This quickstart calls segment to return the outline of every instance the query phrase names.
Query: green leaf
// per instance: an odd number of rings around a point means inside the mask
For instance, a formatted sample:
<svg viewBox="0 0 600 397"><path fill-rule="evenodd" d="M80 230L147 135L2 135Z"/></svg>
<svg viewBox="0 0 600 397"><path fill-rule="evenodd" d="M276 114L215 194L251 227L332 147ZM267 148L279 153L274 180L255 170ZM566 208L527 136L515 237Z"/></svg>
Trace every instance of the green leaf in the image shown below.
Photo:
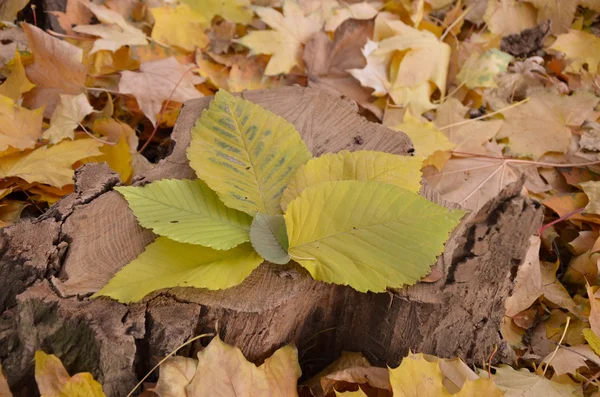
<svg viewBox="0 0 600 397"><path fill-rule="evenodd" d="M290 256L308 270L315 279L331 283L349 285L360 292L371 291L382 292L387 288L413 284L428 273L437 256L442 252L450 231L457 225L464 212L445 208L431 202L406 189L376 181L339 181L321 183L307 188L288 205L285 220L288 232Z"/></svg>
<svg viewBox="0 0 600 397"><path fill-rule="evenodd" d="M402 156L373 151L358 151L352 152L343 151L336 153L330 153L314 159L309 160L306 164L301 166L290 181L282 197L281 206L285 210L288 204L307 187L322 182L348 180L376 180L401 187L416 193L420 190L422 159L408 156Z"/></svg>
<svg viewBox="0 0 600 397"><path fill-rule="evenodd" d="M267 261L277 264L285 264L290 261L290 257L287 251L288 247L288 239L285 221L283 215L272 215L257 213L252 223L250 231L250 237L252 245L257 252Z"/></svg>
<svg viewBox="0 0 600 397"><path fill-rule="evenodd" d="M227 251L215 250L211 248L177 242L164 237L159 237L154 242L147 246L145 251L118 272L94 297L101 296L109 296L121 302L137 302L150 292L165 288L188 286L213 290L230 288L241 283L256 268L263 262L262 258L254 251L250 243L245 243Z"/></svg>
<svg viewBox="0 0 600 397"><path fill-rule="evenodd" d="M183 243L197 244L216 249L229 249L249 240L249 231L252 219L246 214L229 208L224 205L213 191L200 180L160 180L141 187L120 187L114 188L123 195L142 226L152 229L155 233Z"/></svg>
<svg viewBox="0 0 600 397"><path fill-rule="evenodd" d="M258 212L274 215L281 213L280 204L281 195L288 182L298 167L310 159L311 155L294 126L282 118L253 103L220 90L212 101L209 108L203 112L192 131L192 140L187 152L190 163L199 177L205 181L219 196L227 206L247 213L253 216Z"/></svg>

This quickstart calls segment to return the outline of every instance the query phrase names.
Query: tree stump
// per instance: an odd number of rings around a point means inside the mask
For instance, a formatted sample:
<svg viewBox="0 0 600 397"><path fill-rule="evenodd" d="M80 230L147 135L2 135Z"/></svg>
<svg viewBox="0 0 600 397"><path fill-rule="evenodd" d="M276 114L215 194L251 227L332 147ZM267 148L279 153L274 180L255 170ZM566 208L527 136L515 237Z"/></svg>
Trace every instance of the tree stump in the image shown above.
<svg viewBox="0 0 600 397"><path fill-rule="evenodd" d="M88 164L75 172L76 192L62 199L40 218L23 221L0 232L0 360L12 388L19 395L36 395L33 383L33 353L38 349L58 355L70 372L90 371L103 385L107 396L125 396L137 382L156 362L192 336L217 330L224 341L240 348L248 359L258 363L282 345L292 342L297 345L304 375L313 374L337 358L342 351L360 351L375 364L396 366L409 349L445 357L459 356L471 364L489 360L495 345L501 346L493 361L510 360L512 351L501 339L499 330L504 311L504 299L510 294L519 267L528 248L529 238L541 224L542 213L540 205L519 195L523 183L510 185L478 212L469 214L453 233L435 267L442 277L438 280L384 293L359 293L348 287L316 282L298 265L281 266L264 263L241 285L221 292L182 287L155 292L138 304L124 305L106 298L90 300L89 296L101 288L120 268L138 256L156 236L139 226L122 196L112 189L120 180L105 164ZM311 88L287 87L242 93L242 97L259 104L293 123L315 156L341 150L376 150L408 155L413 149L407 136L360 117L354 103ZM171 155L134 182L138 185L164 178L196 178L185 157L193 124L210 102L210 97L186 102L173 133L175 145ZM421 194L443 205L452 207L425 186ZM197 342L182 352L191 355L202 346Z"/></svg>

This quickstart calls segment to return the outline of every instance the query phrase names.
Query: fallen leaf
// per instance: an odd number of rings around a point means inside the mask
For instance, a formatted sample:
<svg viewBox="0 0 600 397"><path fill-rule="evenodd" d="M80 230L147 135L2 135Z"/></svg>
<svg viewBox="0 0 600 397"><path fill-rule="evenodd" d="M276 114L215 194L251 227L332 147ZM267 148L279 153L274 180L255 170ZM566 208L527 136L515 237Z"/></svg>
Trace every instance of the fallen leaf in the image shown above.
<svg viewBox="0 0 600 397"><path fill-rule="evenodd" d="M40 394L45 397L81 396L92 397L105 397L101 384L94 380L90 373L79 373L70 377L59 358L54 355L49 355L39 350L35 354L35 377Z"/></svg>
<svg viewBox="0 0 600 397"><path fill-rule="evenodd" d="M204 48L209 42L208 38L205 33L206 27L210 24L210 20L204 19L203 15L195 11L189 6L185 4L181 4L174 7L170 5L166 5L150 9L155 22L152 32L152 39L164 44L175 46L187 51L193 51L197 48Z"/></svg>
<svg viewBox="0 0 600 397"><path fill-rule="evenodd" d="M266 7L255 7L256 14L274 30L253 31L236 41L250 49L250 55L261 54L268 54L272 56L265 70L265 75L271 76L283 73L289 73L294 66L300 66L302 59L302 47L314 33L318 32L323 25L322 15L317 12L306 15L294 0L284 0L282 14L274 9Z"/></svg>
<svg viewBox="0 0 600 397"><path fill-rule="evenodd" d="M559 397L578 395L581 391L581 386L577 385L563 384L552 381L535 373L531 372L527 369L516 370L505 364L495 368L496 373L491 377L495 383L504 393L504 397L521 397L530 396ZM487 372L480 372L480 376L488 376Z"/></svg>
<svg viewBox="0 0 600 397"><path fill-rule="evenodd" d="M469 88L488 87L496 87L495 77L500 73L506 71L509 63L513 60L513 56L494 48L487 51L482 54L475 52L470 56L462 67L460 72L457 76L457 81Z"/></svg>
<svg viewBox="0 0 600 397"><path fill-rule="evenodd" d="M587 70L592 73L600 73L599 67L600 63L600 38L590 33L578 30L570 30L569 32L558 36L556 41L549 48L564 53L570 62L567 66L565 70L574 73L580 73L585 65L587 65Z"/></svg>
<svg viewBox="0 0 600 397"><path fill-rule="evenodd" d="M14 200L3 200L0 204L0 227L5 227L10 225L18 221L20 217L22 212L30 203Z"/></svg>
<svg viewBox="0 0 600 397"><path fill-rule="evenodd" d="M600 339L591 329L587 328L582 331L583 335L584 335L585 339L596 354L600 354Z"/></svg>
<svg viewBox="0 0 600 397"><path fill-rule="evenodd" d="M485 12L484 19L487 24L490 31L495 34L502 36L515 33L519 33L526 29L534 27L537 25L536 19L537 15L536 9L530 4L514 0L493 0L487 2L487 7Z"/></svg>
<svg viewBox="0 0 600 397"><path fill-rule="evenodd" d="M364 20L375 18L383 4L379 2L372 2L362 1L364 2L349 4L337 4L337 7L333 7L331 15L326 17L325 28L326 31L334 31L345 21L349 19Z"/></svg>
<svg viewBox="0 0 600 397"><path fill-rule="evenodd" d="M131 179L134 173L132 166L132 150L128 144L126 135L122 135L116 143L112 144L105 144L99 148L101 155L82 160L83 163L94 162L99 163L106 162L110 167L113 170L119 174L121 181L128 183Z"/></svg>
<svg viewBox="0 0 600 397"><path fill-rule="evenodd" d="M593 331L595 335L600 335L600 300L595 294L600 287L594 286L590 286L589 283L586 287L589 299L590 307L589 321L591 330Z"/></svg>
<svg viewBox="0 0 600 397"><path fill-rule="evenodd" d="M512 295L506 299L505 303L506 311L505 315L511 317L528 308L543 294L543 288L539 257L539 253L541 241L539 236L530 236L530 244L523 263L519 268L515 282L515 286Z"/></svg>
<svg viewBox="0 0 600 397"><path fill-rule="evenodd" d="M577 374L577 370L582 367L587 367L586 360L593 361L596 365L600 365L600 357L597 356L589 345L580 345L578 346L572 346L568 347L564 346L560 346L556 353L552 353L544 358L543 363L547 363L554 368L556 375L570 374L575 375Z"/></svg>
<svg viewBox="0 0 600 397"><path fill-rule="evenodd" d="M165 100L180 102L203 96L194 86L194 78L192 74L172 56L162 60L141 63L140 72L123 71L121 79L119 83L119 92L125 94L132 94L136 99L140 107L148 119L156 126L157 116Z"/></svg>
<svg viewBox="0 0 600 397"><path fill-rule="evenodd" d="M50 118L60 100L59 95L63 94L76 95L82 92L85 86L86 68L82 63L83 54L81 49L67 42L53 37L33 25L23 23L22 26L28 38L33 55L33 63L26 68L27 76L36 86L24 95L24 105L30 109L39 108L45 105L44 116Z"/></svg>
<svg viewBox="0 0 600 397"><path fill-rule="evenodd" d="M92 3L86 3L86 6L91 10L102 24L84 25L79 25L72 28L76 32L101 37L95 41L91 52L92 54L98 51L103 50L115 51L126 45L147 45L147 38L143 31L131 25L118 13L109 9L105 6L96 5Z"/></svg>
<svg viewBox="0 0 600 397"><path fill-rule="evenodd" d="M543 90L533 94L528 102L516 107L504 111L505 121L497 136L498 139L509 138L508 151L514 155L525 156L537 159L547 152L554 152L567 153L571 140L571 127L578 127L588 119L595 119L597 115L594 109L600 99L589 92L579 91L571 96L561 96L550 90Z"/></svg>
<svg viewBox="0 0 600 397"><path fill-rule="evenodd" d="M1 2L0 3L0 21L5 21L11 23L17 18L17 14L30 2L27 0L6 0Z"/></svg>
<svg viewBox="0 0 600 397"><path fill-rule="evenodd" d="M232 395L245 396L293 397L297 395L297 380L301 374L296 348L290 345L280 348L259 367L247 361L239 349L225 344L217 335L206 348L198 353L198 364L196 373L186 390L189 397L200 397L212 395L234 396Z"/></svg>
<svg viewBox="0 0 600 397"><path fill-rule="evenodd" d="M578 5L591 8L595 11L600 12L600 3L596 0L554 0L550 1L542 0L525 0L529 3L533 4L537 9L537 22L540 23L550 19L551 22L550 26L553 34L559 34L568 31L573 21Z"/></svg>
<svg viewBox="0 0 600 397"><path fill-rule="evenodd" d="M187 396L186 389L188 385L192 380L197 369L197 360L192 358L176 356L170 358L161 365L159 371L159 378L154 391L160 397L176 397Z"/></svg>
<svg viewBox="0 0 600 397"><path fill-rule="evenodd" d="M57 143L64 139L73 139L75 129L81 125L83 118L94 111L93 107L90 105L86 95L83 93L76 95L60 95L60 102L53 114L50 123L50 128L42 133L42 138L47 140L52 144Z"/></svg>
<svg viewBox="0 0 600 397"><path fill-rule="evenodd" d="M74 172L72 166L75 162L81 159L102 154L98 149L103 144L93 139L82 139L73 141L63 141L51 147L44 146L34 150L0 158L0 178L12 177L19 177L31 183L36 182L48 184L59 188L72 183Z"/></svg>
<svg viewBox="0 0 600 397"><path fill-rule="evenodd" d="M449 157L434 157L437 152L446 152L453 149L456 145L448 140L448 138L440 131L435 126L432 122L423 123L418 118L414 117L407 111L404 116L404 120L402 124L392 128L402 132L409 136L415 149L415 155L424 159L424 165L432 165L438 169L442 169L445 163Z"/></svg>
<svg viewBox="0 0 600 397"><path fill-rule="evenodd" d="M32 110L19 106L11 99L4 96L0 96L0 152L5 151L10 147L22 150L34 147L38 139L42 134L43 108Z"/></svg>
<svg viewBox="0 0 600 397"><path fill-rule="evenodd" d="M253 15L250 2L249 0L182 0L183 3L189 6L195 11L202 14L206 20L210 22L217 15L222 17L227 20L242 24L249 24L252 20Z"/></svg>
<svg viewBox="0 0 600 397"><path fill-rule="evenodd" d="M29 91L35 87L35 84L31 83L27 77L21 58L19 51L15 51L15 55L13 59L13 63L11 71L6 80L0 86L0 95L10 98L15 101L18 101L24 93Z"/></svg>
<svg viewBox="0 0 600 397"><path fill-rule="evenodd" d="M64 12L60 11L48 11L48 13L55 16L60 26L65 32L67 34L74 34L73 27L80 25L85 25L90 23L93 16L93 14L88 7L86 7L85 3L80 0L67 0L66 3Z"/></svg>

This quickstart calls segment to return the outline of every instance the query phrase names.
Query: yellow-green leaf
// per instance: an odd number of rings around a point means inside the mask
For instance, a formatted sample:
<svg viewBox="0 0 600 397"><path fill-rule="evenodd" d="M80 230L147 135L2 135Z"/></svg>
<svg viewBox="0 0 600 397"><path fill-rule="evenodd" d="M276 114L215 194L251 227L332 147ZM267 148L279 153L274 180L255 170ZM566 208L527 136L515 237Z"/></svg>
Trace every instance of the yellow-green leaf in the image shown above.
<svg viewBox="0 0 600 397"><path fill-rule="evenodd" d="M431 266L443 249L449 233L458 223L464 212L445 208L431 202L406 189L376 181L340 181L321 183L307 188L288 205L285 219L288 232L290 256L308 270L315 279L331 283L349 285L359 291L383 291L387 288L413 284L429 272Z"/></svg>
<svg viewBox="0 0 600 397"><path fill-rule="evenodd" d="M253 216L258 212L272 215L281 214L280 201L282 192L298 167L310 159L311 155L299 134L291 123L259 106L220 89L212 101L209 108L203 112L192 131L192 140L187 152L190 163L199 177L205 181L219 196L227 206L247 213Z"/></svg>
<svg viewBox="0 0 600 397"><path fill-rule="evenodd" d="M213 290L224 289L240 284L263 260L252 248L251 243L246 243L226 251L195 245L177 242L164 237L159 237L156 241L147 246L145 251L118 272L95 296L109 296L121 302L134 302L140 300L149 293L163 288L180 287L190 287L205 288Z"/></svg>
<svg viewBox="0 0 600 397"><path fill-rule="evenodd" d="M354 152L343 151L336 153L328 153L318 158L312 159L300 167L289 182L287 187L282 196L281 206L285 210L290 202L309 186L328 181L355 180L365 181L374 180L398 186L417 193L420 189L421 175L420 171L422 160L416 157L394 155L387 153L372 151L358 151Z"/></svg>
<svg viewBox="0 0 600 397"><path fill-rule="evenodd" d="M591 329L587 328L582 331L585 338L585 339L596 354L600 354L600 339Z"/></svg>
<svg viewBox="0 0 600 397"><path fill-rule="evenodd" d="M151 229L156 233L182 243L196 244L221 250L231 248L249 240L249 232L252 219L246 214L226 207L206 184L199 180L159 180L142 187L120 187L116 188L125 198L141 225Z"/></svg>

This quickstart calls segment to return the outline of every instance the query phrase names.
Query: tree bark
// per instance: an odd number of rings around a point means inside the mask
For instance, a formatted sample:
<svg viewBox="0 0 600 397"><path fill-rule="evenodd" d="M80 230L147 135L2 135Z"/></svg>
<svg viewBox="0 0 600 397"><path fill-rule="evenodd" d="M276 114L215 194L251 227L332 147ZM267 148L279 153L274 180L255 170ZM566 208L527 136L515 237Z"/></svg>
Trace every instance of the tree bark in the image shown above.
<svg viewBox="0 0 600 397"><path fill-rule="evenodd" d="M124 305L105 298L90 300L89 296L103 286L120 268L139 255L155 235L140 227L121 196L112 189L120 179L103 164L89 164L76 171L76 190L38 219L23 221L0 232L0 360L12 388L24 395L36 393L32 384L34 351L38 349L58 355L71 373L89 371L102 383L107 396L124 396L158 360L194 335L217 330L225 342L239 347L250 361L259 362L289 341L297 344L304 375L314 374L345 351L362 351L374 364L396 366L409 349L447 357L459 356L471 364L489 360L495 345L501 346L493 361L510 360L512 352L499 335L505 300L513 288L514 279L528 247L529 236L538 229L542 218L540 205L519 195L523 182L511 185L476 213L470 213L453 233L435 267L443 276L438 280L384 293L358 293L351 288L314 281L299 265L277 266L265 262L241 285L221 292L182 287L158 291L136 304ZM359 117L354 103L311 88L289 87L277 89L246 92L240 95L284 117L294 124L315 156L341 150L376 150L405 155L413 151L407 136ZM211 99L203 98L186 103L172 135L175 145L171 155L134 182L138 185L164 178L195 178L185 156L194 122ZM456 208L425 186L421 194L443 205ZM182 352L191 355L202 347L197 342Z"/></svg>

